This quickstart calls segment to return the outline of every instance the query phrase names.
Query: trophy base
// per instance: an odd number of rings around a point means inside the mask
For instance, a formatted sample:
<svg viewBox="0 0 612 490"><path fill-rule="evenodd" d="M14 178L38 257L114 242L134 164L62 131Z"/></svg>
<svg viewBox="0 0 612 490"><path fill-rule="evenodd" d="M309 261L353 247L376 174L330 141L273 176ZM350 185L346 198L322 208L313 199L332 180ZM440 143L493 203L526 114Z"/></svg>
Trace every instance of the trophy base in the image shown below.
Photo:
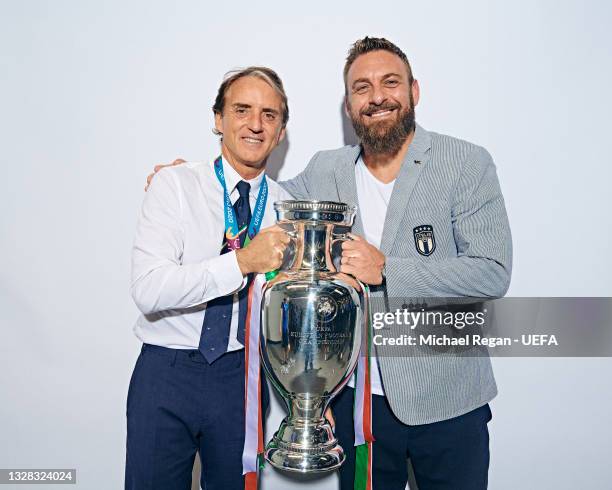
<svg viewBox="0 0 612 490"><path fill-rule="evenodd" d="M265 458L272 466L280 470L307 474L322 473L336 470L342 465L345 459L344 451L338 443L328 422L316 425L304 425L292 424L285 418L277 432L267 446L265 452Z"/></svg>

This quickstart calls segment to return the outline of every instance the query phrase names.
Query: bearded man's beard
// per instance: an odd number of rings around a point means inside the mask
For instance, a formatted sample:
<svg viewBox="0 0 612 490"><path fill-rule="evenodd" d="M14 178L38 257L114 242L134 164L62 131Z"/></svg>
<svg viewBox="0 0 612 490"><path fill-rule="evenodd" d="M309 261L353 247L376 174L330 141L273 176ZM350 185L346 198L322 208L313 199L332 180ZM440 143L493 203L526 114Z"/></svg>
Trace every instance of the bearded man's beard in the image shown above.
<svg viewBox="0 0 612 490"><path fill-rule="evenodd" d="M412 103L411 106L400 113L394 121L386 121L374 122L368 125L364 124L361 118L373 112L386 109L383 106L371 107L361 112L360 116L354 116L351 112L351 118L354 129L362 145L367 152L375 154L386 154L393 156L397 154L406 140L406 139L415 128L415 115L414 106Z"/></svg>

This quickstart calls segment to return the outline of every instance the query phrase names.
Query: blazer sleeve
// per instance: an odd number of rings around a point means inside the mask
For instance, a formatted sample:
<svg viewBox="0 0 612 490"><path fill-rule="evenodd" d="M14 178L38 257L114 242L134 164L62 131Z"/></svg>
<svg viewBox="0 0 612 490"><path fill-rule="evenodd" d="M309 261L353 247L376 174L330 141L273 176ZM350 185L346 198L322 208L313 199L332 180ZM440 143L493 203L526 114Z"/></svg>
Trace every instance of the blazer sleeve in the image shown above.
<svg viewBox="0 0 612 490"><path fill-rule="evenodd" d="M279 182L279 184L283 189L291 194L293 198L298 200L303 199L312 199L314 182L313 178L315 170L316 163L321 152L317 152L311 159L306 168L294 178L286 181Z"/></svg>
<svg viewBox="0 0 612 490"><path fill-rule="evenodd" d="M387 257L386 266L387 294L397 297L455 297L460 296L483 297L502 297L509 287L512 267L512 243L510 229L503 198L492 158L484 148L476 147L467 158L455 188L452 204L452 225L458 256L437 261L400 257Z"/></svg>

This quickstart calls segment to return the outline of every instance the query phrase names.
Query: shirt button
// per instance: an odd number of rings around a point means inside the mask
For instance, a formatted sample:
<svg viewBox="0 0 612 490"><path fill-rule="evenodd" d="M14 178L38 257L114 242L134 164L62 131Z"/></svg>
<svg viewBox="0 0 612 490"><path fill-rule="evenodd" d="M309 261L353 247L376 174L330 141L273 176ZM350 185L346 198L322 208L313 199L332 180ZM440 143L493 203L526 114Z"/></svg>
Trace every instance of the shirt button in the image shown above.
<svg viewBox="0 0 612 490"><path fill-rule="evenodd" d="M206 330L211 330L211 327L206 327Z"/></svg>
<svg viewBox="0 0 612 490"><path fill-rule="evenodd" d="M210 351L214 351L215 349L216 348L212 347L211 346Z"/></svg>
<svg viewBox="0 0 612 490"><path fill-rule="evenodd" d="M227 317L226 313L225 315L224 313L222 316L223 319L226 319Z"/></svg>

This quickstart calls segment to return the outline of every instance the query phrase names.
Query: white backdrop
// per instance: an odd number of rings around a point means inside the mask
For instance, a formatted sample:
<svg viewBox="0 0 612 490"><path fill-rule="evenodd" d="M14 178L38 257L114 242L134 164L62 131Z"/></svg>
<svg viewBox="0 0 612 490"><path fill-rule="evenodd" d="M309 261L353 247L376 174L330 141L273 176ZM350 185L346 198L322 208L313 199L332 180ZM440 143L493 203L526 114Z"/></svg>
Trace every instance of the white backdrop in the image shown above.
<svg viewBox="0 0 612 490"><path fill-rule="evenodd" d="M140 346L130 330L138 313L129 296L130 249L145 178L154 164L180 157L197 160L210 159L217 150L210 107L223 73L235 67L261 63L277 70L285 82L291 110L287 144L275 153L271 167L283 178L297 174L316 150L341 146L346 139L341 113L343 61L350 43L367 34L389 37L407 52L423 92L416 117L425 128L457 136L485 146L495 158L513 232L515 252L511 296L612 296L609 141L612 79L609 24L612 8L604 1L534 1L342 2L201 2L120 1L84 2L62 0L11 2L0 2L0 133L2 137L0 306L1 310L0 375L0 467L76 467L80 489L117 489L123 486L125 403L128 381ZM490 488L610 489L609 473L612 360L608 359L494 359L500 394L492 404ZM335 476L304 485L286 480L267 467L264 489L336 489ZM275 406L268 426L275 427L283 412Z"/></svg>

